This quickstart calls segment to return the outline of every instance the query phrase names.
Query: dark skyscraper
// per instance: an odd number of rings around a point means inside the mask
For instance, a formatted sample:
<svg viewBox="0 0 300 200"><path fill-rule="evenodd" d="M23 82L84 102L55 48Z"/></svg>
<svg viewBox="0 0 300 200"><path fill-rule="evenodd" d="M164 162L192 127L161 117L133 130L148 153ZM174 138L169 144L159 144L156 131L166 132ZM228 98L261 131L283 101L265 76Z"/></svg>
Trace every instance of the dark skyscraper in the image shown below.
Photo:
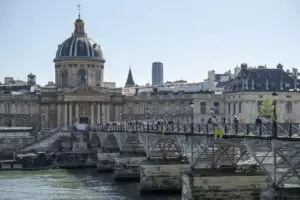
<svg viewBox="0 0 300 200"><path fill-rule="evenodd" d="M153 62L152 65L152 85L158 85L163 84L163 63L159 62Z"/></svg>

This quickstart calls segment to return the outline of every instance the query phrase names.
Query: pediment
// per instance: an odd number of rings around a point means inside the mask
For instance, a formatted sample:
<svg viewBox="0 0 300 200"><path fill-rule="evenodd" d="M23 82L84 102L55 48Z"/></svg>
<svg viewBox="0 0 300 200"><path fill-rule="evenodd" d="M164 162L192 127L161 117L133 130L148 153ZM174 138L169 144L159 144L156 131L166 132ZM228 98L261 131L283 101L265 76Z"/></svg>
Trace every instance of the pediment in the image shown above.
<svg viewBox="0 0 300 200"><path fill-rule="evenodd" d="M95 90L90 86L86 85L79 85L79 86L71 90L64 93L66 96L66 94L69 95L92 95L99 94L99 92Z"/></svg>

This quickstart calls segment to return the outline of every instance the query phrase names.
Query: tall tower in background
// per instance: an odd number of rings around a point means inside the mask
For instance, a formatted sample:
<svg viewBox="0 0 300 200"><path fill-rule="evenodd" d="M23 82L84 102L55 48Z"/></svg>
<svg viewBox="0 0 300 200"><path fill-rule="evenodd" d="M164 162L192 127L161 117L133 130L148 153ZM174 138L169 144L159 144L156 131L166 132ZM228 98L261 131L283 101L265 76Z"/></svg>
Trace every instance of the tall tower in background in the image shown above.
<svg viewBox="0 0 300 200"><path fill-rule="evenodd" d="M152 65L152 85L158 85L163 84L163 63L159 62L153 62Z"/></svg>

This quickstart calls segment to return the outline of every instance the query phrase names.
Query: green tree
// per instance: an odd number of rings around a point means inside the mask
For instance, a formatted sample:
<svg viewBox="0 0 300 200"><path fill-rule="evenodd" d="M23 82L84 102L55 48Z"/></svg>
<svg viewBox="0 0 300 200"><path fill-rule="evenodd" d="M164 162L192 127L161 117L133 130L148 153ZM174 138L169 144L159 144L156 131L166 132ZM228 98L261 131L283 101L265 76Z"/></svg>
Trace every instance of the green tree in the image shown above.
<svg viewBox="0 0 300 200"><path fill-rule="evenodd" d="M267 97L263 102L263 103L260 108L260 114L264 116L268 116L268 115L272 117L273 120L273 102L271 98L269 97ZM276 106L276 119L278 116L278 106Z"/></svg>

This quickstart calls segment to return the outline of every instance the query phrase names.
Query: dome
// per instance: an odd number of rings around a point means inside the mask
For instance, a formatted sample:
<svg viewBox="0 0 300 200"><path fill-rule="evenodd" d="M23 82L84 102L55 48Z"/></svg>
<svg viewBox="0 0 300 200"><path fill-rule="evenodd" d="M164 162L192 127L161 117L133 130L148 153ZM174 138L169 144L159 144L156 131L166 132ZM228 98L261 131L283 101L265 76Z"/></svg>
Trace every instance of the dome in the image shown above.
<svg viewBox="0 0 300 200"><path fill-rule="evenodd" d="M67 59L71 58L74 59L78 58L79 59L88 59L99 60L104 62L103 55L102 51L100 47L96 42L89 38L87 36L84 29L84 21L79 17L75 22L75 28L74 32L71 37L70 37L63 42L58 47L55 60Z"/></svg>
<svg viewBox="0 0 300 200"><path fill-rule="evenodd" d="M61 45L59 45L56 55L56 59L64 58L69 57L81 57L79 58L86 57L91 57L97 59L103 59L103 55L99 45L91 39L85 36L72 36L64 41Z"/></svg>

